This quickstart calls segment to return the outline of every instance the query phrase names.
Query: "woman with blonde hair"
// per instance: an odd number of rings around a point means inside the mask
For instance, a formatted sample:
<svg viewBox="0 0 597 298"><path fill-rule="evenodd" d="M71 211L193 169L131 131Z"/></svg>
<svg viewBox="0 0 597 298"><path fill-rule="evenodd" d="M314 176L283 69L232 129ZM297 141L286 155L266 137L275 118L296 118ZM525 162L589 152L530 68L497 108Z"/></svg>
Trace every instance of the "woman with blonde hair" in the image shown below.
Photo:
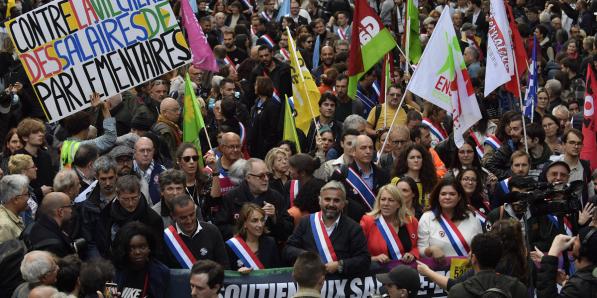
<svg viewBox="0 0 597 298"><path fill-rule="evenodd" d="M279 252L274 238L266 235L269 232L265 224L266 218L265 212L259 205L252 203L245 203L240 210L237 222L237 234L225 242L230 262L231 269L247 275L253 270L257 270L269 268L275 268L281 266Z"/></svg>
<svg viewBox="0 0 597 298"><path fill-rule="evenodd" d="M284 193L284 187L285 183L289 180L289 157L286 151L278 147L276 147L269 150L264 160L268 171L270 173L269 182L270 188L275 190L282 194Z"/></svg>
<svg viewBox="0 0 597 298"><path fill-rule="evenodd" d="M391 183L380 188L373 207L373 210L362 217L360 223L368 243L368 249L372 260L383 264L393 260L401 260L406 263L411 263L420 256L417 247L417 239L418 221L405 205L404 200L398 188Z"/></svg>
<svg viewBox="0 0 597 298"><path fill-rule="evenodd" d="M31 156L26 154L13 154L9 159L7 167L8 167L9 174L20 174L24 175L31 181L37 178L37 168ZM33 222L34 216L37 210L38 205L37 202L33 187L29 183L28 187L29 193L29 197L27 201L28 206L29 206L27 210L20 214L23 219L25 226Z"/></svg>

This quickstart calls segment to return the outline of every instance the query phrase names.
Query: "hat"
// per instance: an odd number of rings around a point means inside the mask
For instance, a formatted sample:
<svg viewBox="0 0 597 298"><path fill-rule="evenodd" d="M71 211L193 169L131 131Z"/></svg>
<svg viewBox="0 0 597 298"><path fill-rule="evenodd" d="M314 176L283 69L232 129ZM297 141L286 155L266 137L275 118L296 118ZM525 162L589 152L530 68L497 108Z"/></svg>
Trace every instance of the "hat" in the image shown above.
<svg viewBox="0 0 597 298"><path fill-rule="evenodd" d="M550 163L550 164L546 166L545 171L546 172L552 167L557 165L561 165L565 167L568 171L569 172L571 171L570 167L565 161L561 160L557 160Z"/></svg>
<svg viewBox="0 0 597 298"><path fill-rule="evenodd" d="M142 112L134 115L132 119L130 124L131 128L144 131L149 131L153 125L154 120L150 117L150 115L144 112Z"/></svg>
<svg viewBox="0 0 597 298"><path fill-rule="evenodd" d="M475 30L476 28L476 26L474 24L470 23L466 22L468 23L464 23L461 27L461 31L463 32L469 30Z"/></svg>
<svg viewBox="0 0 597 298"><path fill-rule="evenodd" d="M113 158L113 159L117 159L119 157L125 156L132 157L134 153L134 150L131 148L127 146L121 145L115 147L110 151L109 156Z"/></svg>
<svg viewBox="0 0 597 298"><path fill-rule="evenodd" d="M389 273L377 274L376 277L382 284L395 284L398 288L402 289L406 289L410 293L416 293L420 288L420 280L418 272L414 269L408 266L404 265L399 265L392 269Z"/></svg>

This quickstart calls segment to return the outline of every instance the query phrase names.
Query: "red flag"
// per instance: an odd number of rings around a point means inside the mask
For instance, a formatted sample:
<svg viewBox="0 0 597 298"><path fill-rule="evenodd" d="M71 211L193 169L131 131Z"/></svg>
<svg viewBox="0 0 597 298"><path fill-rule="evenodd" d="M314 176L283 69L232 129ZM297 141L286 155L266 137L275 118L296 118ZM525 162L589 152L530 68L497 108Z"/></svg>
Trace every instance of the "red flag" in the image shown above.
<svg viewBox="0 0 597 298"><path fill-rule="evenodd" d="M590 162L591 172L597 168L597 141L596 137L597 129L597 115L595 112L594 100L595 96L595 91L597 91L597 80L590 64L587 66L586 87L584 109L584 117L582 125L583 142L583 146L581 151L580 158Z"/></svg>
<svg viewBox="0 0 597 298"><path fill-rule="evenodd" d="M527 70L527 56L523 40L517 27L517 24L515 20L513 15L511 6L506 1L505 3L509 22L509 26L511 31L513 48L515 57L519 80ZM516 72L511 78L509 82L505 84L505 88L510 92L516 97L518 98L520 93L519 90L519 83L516 77Z"/></svg>

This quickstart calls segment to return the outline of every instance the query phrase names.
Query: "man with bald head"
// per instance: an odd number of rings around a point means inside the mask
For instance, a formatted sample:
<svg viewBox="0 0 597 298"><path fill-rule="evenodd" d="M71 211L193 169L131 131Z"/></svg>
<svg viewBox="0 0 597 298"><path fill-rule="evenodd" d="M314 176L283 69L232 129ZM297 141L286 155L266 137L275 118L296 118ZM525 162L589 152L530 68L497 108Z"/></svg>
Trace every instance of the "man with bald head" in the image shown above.
<svg viewBox="0 0 597 298"><path fill-rule="evenodd" d="M158 178L159 174L160 174L167 169L157 161L154 160L155 147L152 140L146 137L141 137L135 142L134 150L133 171L135 172L147 183L149 192L150 200L147 202L152 206L160 201L160 192Z"/></svg>
<svg viewBox="0 0 597 298"><path fill-rule="evenodd" d="M38 297L50 297L51 295L44 296L48 293L56 293L56 289L50 287L57 282L57 275L59 268L53 256L49 252L40 250L33 250L26 254L21 262L20 269L24 282L19 285L15 290L12 296L17 298ZM49 289L54 289L53 292Z"/></svg>
<svg viewBox="0 0 597 298"><path fill-rule="evenodd" d="M182 111L178 101L169 97L162 100L160 107L160 114L155 125L153 126L152 131L157 134L168 149L171 161L176 158L175 154L176 150L182 141L182 131L178 125Z"/></svg>
<svg viewBox="0 0 597 298"><path fill-rule="evenodd" d="M372 160L375 153L373 140L368 135L359 135L354 140L352 144L353 162L348 165L343 165L340 170L335 172L330 180L335 180L343 183L347 191L348 204L347 209L347 215L358 223L364 213L371 211L374 204L378 189L382 186L390 182L389 174L383 169L375 165Z"/></svg>
<svg viewBox="0 0 597 298"><path fill-rule="evenodd" d="M389 146L391 148L391 152L382 154L379 164L381 168L388 169L393 169L400 152L410 141L410 132L407 126L403 125L397 125L392 128L386 146Z"/></svg>
<svg viewBox="0 0 597 298"><path fill-rule="evenodd" d="M241 145L242 147L241 141L239 135L233 132L227 132L222 135L220 143L218 147L222 155L217 161L217 169L214 169L214 174L216 172L220 174L220 182L221 192L222 196L234 187L234 185L228 176L228 172L231 166L238 160L242 158Z"/></svg>
<svg viewBox="0 0 597 298"><path fill-rule="evenodd" d="M313 75L314 75L317 82L321 81L320 80L321 75L325 73L325 71L331 68L334 62L335 52L334 53L334 48L331 46L327 45L323 47L322 47L320 52L320 56L321 64L313 71Z"/></svg>
<svg viewBox="0 0 597 298"><path fill-rule="evenodd" d="M62 229L72 217L74 204L66 193L59 192L51 192L44 197L38 212L36 221L31 229L27 240L30 244L29 250L44 250L52 253L59 257L63 257L69 254L77 253L73 248L71 244L73 242L69 235L65 234Z"/></svg>

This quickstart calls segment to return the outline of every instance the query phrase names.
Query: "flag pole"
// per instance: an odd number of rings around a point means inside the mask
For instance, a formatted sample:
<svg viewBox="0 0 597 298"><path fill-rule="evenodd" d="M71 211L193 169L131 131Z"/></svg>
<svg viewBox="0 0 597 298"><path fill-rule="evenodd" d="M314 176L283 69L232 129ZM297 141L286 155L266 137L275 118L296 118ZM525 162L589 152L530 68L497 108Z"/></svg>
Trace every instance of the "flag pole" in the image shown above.
<svg viewBox="0 0 597 298"><path fill-rule="evenodd" d="M517 64L516 59L513 59L514 65L514 69L516 77L518 89L518 93L520 104L520 108L522 115L523 134L525 147L525 151L529 154L528 147L527 139L526 122L524 113L524 109L523 100L521 94L520 78L519 77Z"/></svg>
<svg viewBox="0 0 597 298"><path fill-rule="evenodd" d="M405 48L406 54L404 55L406 64L405 70L405 74L410 75L409 68L410 67L411 67L409 58L410 46L410 37L411 39L410 32L410 23L408 9L408 5L407 3L406 11L406 15L407 19L406 22L406 32L405 44L403 45Z"/></svg>
<svg viewBox="0 0 597 298"><path fill-rule="evenodd" d="M406 58L407 56L403 51L399 45L397 43L396 46L401 54ZM412 65L407 62L407 67L409 67L413 73L415 69L413 65Z"/></svg>
<svg viewBox="0 0 597 298"><path fill-rule="evenodd" d="M387 94L388 96L387 90L389 89L388 84L388 77L386 74L389 70L387 69L389 65L389 53L386 53L386 56L384 60L384 68L383 66L384 72L383 74L384 78L384 105L384 109L385 113L384 118L384 124L383 128L385 129L387 126ZM374 128L376 124L377 125L378 124L374 123Z"/></svg>
<svg viewBox="0 0 597 298"><path fill-rule="evenodd" d="M203 130L206 136L206 137L208 144L209 147L212 152L213 150L213 149L210 139L209 135L206 129L206 127L204 124Z"/></svg>
<svg viewBox="0 0 597 298"><path fill-rule="evenodd" d="M377 153L381 156L385 147L390 137L391 133L393 127L398 114L401 107L405 99L407 92L407 88L404 88L402 97L400 102L398 106L394 115L391 123L386 137L379 152Z"/></svg>

